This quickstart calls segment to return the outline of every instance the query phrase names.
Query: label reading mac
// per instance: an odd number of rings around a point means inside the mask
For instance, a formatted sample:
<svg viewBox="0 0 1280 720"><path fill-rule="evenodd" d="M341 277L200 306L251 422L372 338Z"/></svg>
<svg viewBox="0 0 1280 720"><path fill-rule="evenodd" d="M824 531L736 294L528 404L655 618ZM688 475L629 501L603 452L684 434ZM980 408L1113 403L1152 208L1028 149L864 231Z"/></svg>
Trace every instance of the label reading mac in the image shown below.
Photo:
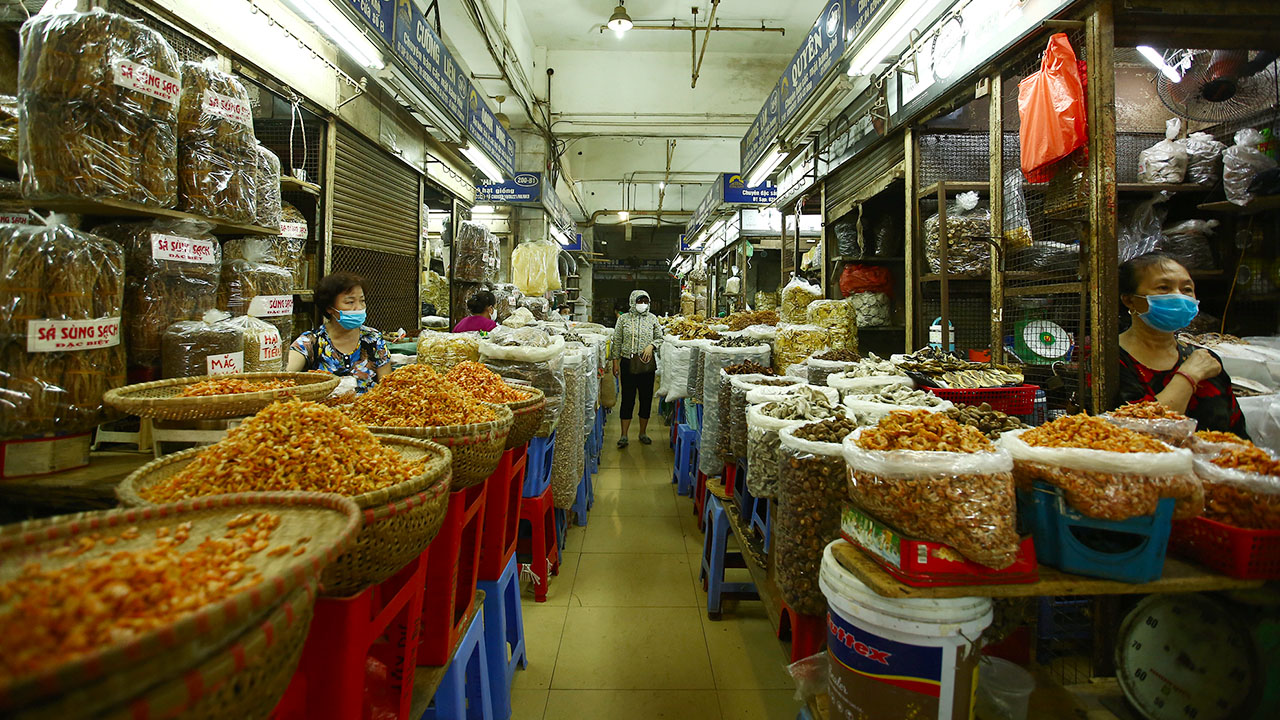
<svg viewBox="0 0 1280 720"><path fill-rule="evenodd" d="M260 339L259 361L264 362L278 360L282 357L283 352L281 338L278 331L273 327L271 331L262 335Z"/></svg>
<svg viewBox="0 0 1280 720"><path fill-rule="evenodd" d="M27 351L32 353L78 351L111 347L119 344L121 319L117 316L85 320L28 320L27 325Z"/></svg>
<svg viewBox="0 0 1280 720"><path fill-rule="evenodd" d="M237 122L252 127L252 110L248 102L212 91L206 91L203 100L202 106L205 112L232 122Z"/></svg>
<svg viewBox="0 0 1280 720"><path fill-rule="evenodd" d="M293 315L293 295L260 295L251 299L248 309L247 314L254 317L275 317Z"/></svg>
<svg viewBox="0 0 1280 720"><path fill-rule="evenodd" d="M174 261L204 264L215 264L216 260L215 249L215 241L187 238L157 233L152 233L151 237L152 253L153 259L160 261Z"/></svg>
<svg viewBox="0 0 1280 720"><path fill-rule="evenodd" d="M289 239L306 239L308 235L308 228L306 223L290 222L281 222L280 227L280 233L281 237Z"/></svg>
<svg viewBox="0 0 1280 720"><path fill-rule="evenodd" d="M178 101L180 93L180 79L156 71L148 66L120 59L113 66L113 80L116 85L139 92L168 103L173 104Z"/></svg>
<svg viewBox="0 0 1280 720"><path fill-rule="evenodd" d="M244 354L241 350L236 352L206 356L207 373L210 375L220 375L237 374L243 372L243 360Z"/></svg>

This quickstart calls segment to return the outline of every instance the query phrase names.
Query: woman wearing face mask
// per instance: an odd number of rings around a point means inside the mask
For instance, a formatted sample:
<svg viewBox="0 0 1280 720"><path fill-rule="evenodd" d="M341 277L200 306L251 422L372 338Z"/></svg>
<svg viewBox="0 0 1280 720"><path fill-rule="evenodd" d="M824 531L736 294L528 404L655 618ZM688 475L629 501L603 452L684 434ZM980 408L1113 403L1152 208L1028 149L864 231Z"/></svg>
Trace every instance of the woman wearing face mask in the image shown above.
<svg viewBox="0 0 1280 720"><path fill-rule="evenodd" d="M1122 302L1132 318L1131 327L1119 335L1119 402L1124 403L1153 400L1197 420L1199 430L1229 431L1247 439L1245 421L1234 396L1230 378L1215 353L1178 342L1174 334L1187 327L1199 312L1194 283L1185 267L1166 254L1153 252L1132 259L1119 266L1119 283Z"/></svg>
<svg viewBox="0 0 1280 720"><path fill-rule="evenodd" d="M340 376L353 376L356 381L356 392L361 395L391 371L390 356L379 331L365 325L366 305L362 277L346 272L334 272L322 278L315 288L314 298L318 307L325 308L323 321L319 327L301 334L291 345L287 369L291 372L318 370Z"/></svg>
<svg viewBox="0 0 1280 720"><path fill-rule="evenodd" d="M652 404L656 366L653 356L662 339L661 325L655 316L650 313L650 299L646 292L637 290L630 294L630 311L619 316L610 345L610 356L613 362L613 374L621 378L621 436L617 443L619 450L629 445L628 434L637 395L640 403L639 414L640 442L647 445L652 442L646 432Z"/></svg>

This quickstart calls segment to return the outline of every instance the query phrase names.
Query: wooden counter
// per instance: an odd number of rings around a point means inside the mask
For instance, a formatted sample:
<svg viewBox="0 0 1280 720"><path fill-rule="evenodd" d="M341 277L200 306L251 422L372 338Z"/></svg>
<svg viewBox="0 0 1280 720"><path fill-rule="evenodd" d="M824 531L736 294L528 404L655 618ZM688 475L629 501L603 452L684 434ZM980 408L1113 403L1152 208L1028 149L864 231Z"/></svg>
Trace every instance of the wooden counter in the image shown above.
<svg viewBox="0 0 1280 720"><path fill-rule="evenodd" d="M53 474L4 480L0 480L0 506L5 509L4 522L25 519L24 512L31 517L111 508L117 505L115 493L116 485L134 471L154 459L152 453L120 452L92 452L88 466Z"/></svg>

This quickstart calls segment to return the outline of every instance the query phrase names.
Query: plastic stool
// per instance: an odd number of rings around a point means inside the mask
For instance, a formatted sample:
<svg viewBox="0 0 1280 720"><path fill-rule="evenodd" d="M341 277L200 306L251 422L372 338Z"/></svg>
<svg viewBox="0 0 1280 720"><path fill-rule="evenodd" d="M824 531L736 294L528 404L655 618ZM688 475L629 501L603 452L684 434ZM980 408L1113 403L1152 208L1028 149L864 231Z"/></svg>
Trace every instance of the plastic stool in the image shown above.
<svg viewBox="0 0 1280 720"><path fill-rule="evenodd" d="M521 525L527 525L529 532L527 536L528 545L526 550L520 550L518 545L518 552L527 552L530 558L529 567L534 577L536 602L545 602L550 576L558 571L560 557L552 492L549 484L540 496L532 498L526 497L521 499L520 519Z"/></svg>
<svg viewBox="0 0 1280 720"><path fill-rule="evenodd" d="M486 497L478 579L492 581L499 579L509 561L515 553L519 522L519 515L527 458L527 445L504 451L497 468L486 482Z"/></svg>
<svg viewBox="0 0 1280 720"><path fill-rule="evenodd" d="M708 528L704 540L700 577L707 592L707 616L714 621L720 619L722 600L726 594L759 600L759 596L753 583L745 582L724 582L726 568L746 568L745 560L740 552L728 552L727 541L730 527L726 511L720 499L714 495L707 500Z"/></svg>
<svg viewBox="0 0 1280 720"><path fill-rule="evenodd" d="M675 465L672 477L672 483L677 485L677 491L679 495L692 495L694 479L697 470L696 459L699 433L687 424L676 425Z"/></svg>
<svg viewBox="0 0 1280 720"><path fill-rule="evenodd" d="M538 498L550 484L552 462L557 432L552 432L550 436L544 437L535 437L530 440L527 447L523 494L524 498Z"/></svg>
<svg viewBox="0 0 1280 720"><path fill-rule="evenodd" d="M749 521L752 515L755 498L750 494L745 481L746 476L745 469L742 464L733 465L735 481L733 492L733 498L736 506L739 510L740 516L745 520ZM728 491L728 485L726 481L726 491Z"/></svg>
<svg viewBox="0 0 1280 720"><path fill-rule="evenodd" d="M591 492L591 475L588 469L584 469L583 476L578 486L574 502L571 509L576 517L576 525L584 528L587 524L587 517Z"/></svg>
<svg viewBox="0 0 1280 720"><path fill-rule="evenodd" d="M513 556L497 581L481 581L478 588L485 593L484 614L484 631L489 680L494 717L498 720L507 720L512 714L510 691L516 668L527 668L528 661L525 644L517 563Z"/></svg>
<svg viewBox="0 0 1280 720"><path fill-rule="evenodd" d="M554 515L556 523L557 543L557 547L562 555L565 551L568 522L568 510L556 509Z"/></svg>
<svg viewBox="0 0 1280 720"><path fill-rule="evenodd" d="M422 617L422 629L418 660L420 665L443 665L449 661L449 653L456 640L466 629L463 625L471 611L478 579L480 548L483 533L486 481L470 488L452 492L443 526L430 545Z"/></svg>
<svg viewBox="0 0 1280 720"><path fill-rule="evenodd" d="M752 507L750 515L750 529L760 533L763 540L763 550L767 554L770 548L771 530L771 500L767 498L752 498Z"/></svg>
<svg viewBox="0 0 1280 720"><path fill-rule="evenodd" d="M694 499L694 512L698 519L698 528L705 531L708 476L698 471Z"/></svg>
<svg viewBox="0 0 1280 720"><path fill-rule="evenodd" d="M492 720L494 716L491 700L492 695L484 634L484 612L476 612L470 620L462 640L447 666L430 705L422 715L421 720Z"/></svg>
<svg viewBox="0 0 1280 720"><path fill-rule="evenodd" d="M820 652L826 646L827 632L824 618L798 613L782 599L779 625L777 635L781 639L791 639L791 662L795 662Z"/></svg>

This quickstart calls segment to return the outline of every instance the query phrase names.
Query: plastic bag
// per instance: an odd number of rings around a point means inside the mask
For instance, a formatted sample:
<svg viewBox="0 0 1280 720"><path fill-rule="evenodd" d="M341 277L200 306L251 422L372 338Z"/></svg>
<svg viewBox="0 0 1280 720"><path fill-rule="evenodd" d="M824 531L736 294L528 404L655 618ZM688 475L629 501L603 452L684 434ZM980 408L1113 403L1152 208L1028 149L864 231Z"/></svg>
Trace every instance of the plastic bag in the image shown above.
<svg viewBox="0 0 1280 720"><path fill-rule="evenodd" d="M513 284L499 284L491 287L491 292L493 292L496 300L493 318L494 321L500 324L512 314L518 306L522 295L517 287Z"/></svg>
<svg viewBox="0 0 1280 720"><path fill-rule="evenodd" d="M520 301L520 306L530 312L535 320L546 321L551 314L551 305L550 300L544 297L533 297L525 296Z"/></svg>
<svg viewBox="0 0 1280 720"><path fill-rule="evenodd" d="M599 402L601 408L608 409L613 409L616 405L619 392L619 379L610 372L606 372L600 377L599 384Z"/></svg>
<svg viewBox="0 0 1280 720"><path fill-rule="evenodd" d="M980 199L977 192L966 192L958 195L955 202L947 208L946 226L948 241L947 249L949 273L987 273L990 268L990 246L980 238L990 235L990 213L988 209L979 207ZM938 213L934 213L925 221L925 253L930 272L941 273L941 260L939 254L940 230L941 221Z"/></svg>
<svg viewBox="0 0 1280 720"><path fill-rule="evenodd" d="M155 207L172 208L177 200L178 108L180 81L179 57L159 33L125 16L96 11L87 13L42 14L31 17L21 28L18 96L20 116L19 139L20 172L24 195L33 200L59 197L124 199ZM135 77L153 77L157 83L144 89L118 75L120 67L132 68Z"/></svg>
<svg viewBox="0 0 1280 720"><path fill-rule="evenodd" d="M512 251L512 281L526 296L543 296L550 288L549 271L554 270L554 256L558 251L554 245L545 241L523 242ZM548 262L548 254L552 255L551 262Z"/></svg>
<svg viewBox="0 0 1280 720"><path fill-rule="evenodd" d="M856 351L858 346L856 315L855 308L850 300L816 300L807 307L807 324L824 328L827 332L827 344L830 349Z"/></svg>
<svg viewBox="0 0 1280 720"><path fill-rule="evenodd" d="M806 321L807 306L812 302L822 298L821 288L799 277L793 277L782 291L782 310L780 314L782 322L801 324Z"/></svg>
<svg viewBox="0 0 1280 720"><path fill-rule="evenodd" d="M485 366L504 377L538 387L546 397L546 412L536 436L547 437L557 427L565 394L563 357L566 344L562 336L551 337L537 328L528 327L511 330L496 331L487 338L479 340L480 357Z"/></svg>
<svg viewBox="0 0 1280 720"><path fill-rule="evenodd" d="M230 318L223 312L217 310L208 312L203 319L176 322L167 328L162 339L163 373L165 378L174 378L221 374L233 374L243 372L245 336L242 329L231 323Z"/></svg>
<svg viewBox="0 0 1280 720"><path fill-rule="evenodd" d="M972 453L904 450L878 451L861 448L857 443L860 431L843 441L843 454L848 470L849 496L854 503L887 524L909 535L950 546L971 561L996 569L1006 568L1016 560L1019 550L1019 538L1015 528L1016 517L1011 456L1004 450Z"/></svg>
<svg viewBox="0 0 1280 720"><path fill-rule="evenodd" d="M853 307L856 325L860 327L882 327L890 324L892 317L892 303L889 295L885 293L871 292L859 292L848 298Z"/></svg>
<svg viewBox="0 0 1280 720"><path fill-rule="evenodd" d="M1280 477L1218 466L1207 456L1197 456L1193 461L1194 470L1204 487L1206 506L1205 517L1237 527L1256 530L1280 530Z"/></svg>
<svg viewBox="0 0 1280 720"><path fill-rule="evenodd" d="M281 176L281 163L279 157L259 144L256 148L257 157L255 185L256 189L255 224L259 226L274 229L280 229L282 218L282 202L280 182Z"/></svg>
<svg viewBox="0 0 1280 720"><path fill-rule="evenodd" d="M1112 424L1151 436L1175 447L1181 447L1187 445L1196 429L1197 421L1191 418L1175 419L1171 418L1145 419L1117 416L1109 412L1100 416Z"/></svg>
<svg viewBox="0 0 1280 720"><path fill-rule="evenodd" d="M181 94L178 111L178 173L179 209L207 217L252 225L256 216L258 161L257 145L254 135L252 111L247 90L239 79L217 69L214 59L201 62L182 62Z"/></svg>
<svg viewBox="0 0 1280 720"><path fill-rule="evenodd" d="M125 258L117 243L54 223L50 225L0 225L0 437L81 432L91 429L111 414L100 402L104 391L125 383L125 348L123 344L77 350L59 350L54 341L41 341L40 330L49 328L45 321L83 321L81 327L119 338L123 296Z"/></svg>
<svg viewBox="0 0 1280 720"><path fill-rule="evenodd" d="M1034 171L1064 158L1086 143L1086 112L1083 83L1080 77L1076 55L1065 33L1056 33L1050 37L1039 71L1028 76L1019 83L1018 103L1020 126L1021 169L1028 180L1034 182L1038 179Z"/></svg>
<svg viewBox="0 0 1280 720"><path fill-rule="evenodd" d="M19 109L18 100L15 96L7 95L0 95L0 159L13 166L17 166L19 159Z"/></svg>
<svg viewBox="0 0 1280 720"><path fill-rule="evenodd" d="M844 406L849 416L863 426L876 424L885 416L894 411L906 411L925 410L931 412L942 412L952 408L954 404L925 391L912 389L904 385L895 384L866 394L849 394L845 396Z"/></svg>
<svg viewBox="0 0 1280 720"><path fill-rule="evenodd" d="M757 291L754 296L755 308L756 311L776 311L778 307L778 295L774 292Z"/></svg>
<svg viewBox="0 0 1280 720"><path fill-rule="evenodd" d="M827 543L840 536L841 513L847 498L847 483L841 445L837 443L814 442L797 438L793 433L805 424L779 429L781 468L776 514L772 517L774 560L779 591L789 606L799 613L823 616L828 606L818 583L822 554Z"/></svg>
<svg viewBox="0 0 1280 720"><path fill-rule="evenodd" d="M1166 192L1161 191L1134 207L1127 223L1120 230L1118 254L1121 263L1152 251L1163 240L1162 227L1168 211L1164 204L1170 195Z"/></svg>
<svg viewBox="0 0 1280 720"><path fill-rule="evenodd" d="M663 365L658 394L670 402L687 397L688 380L691 369L692 351L686 342L669 335L664 337L659 353Z"/></svg>
<svg viewBox="0 0 1280 720"><path fill-rule="evenodd" d="M223 245L223 260L243 259L253 263L264 263L288 270L293 279L290 288L301 288L301 269L305 240L281 236L251 236L227 239Z"/></svg>
<svg viewBox="0 0 1280 720"><path fill-rule="evenodd" d="M892 294L892 275L887 267L881 266L850 264L845 266L841 273L839 284L842 295L846 297L859 293L877 293Z"/></svg>
<svg viewBox="0 0 1280 720"><path fill-rule="evenodd" d="M552 462L551 483L554 506L558 509L565 510L572 508L583 473L583 460L585 437L583 422L584 396L587 364L585 355L580 345L576 348L565 348L562 372L564 385L564 398Z"/></svg>
<svg viewBox="0 0 1280 720"><path fill-rule="evenodd" d="M1186 181L1203 186L1211 186L1216 185L1221 176L1222 164L1222 155L1227 146L1218 141L1210 134L1203 132L1196 132L1189 135L1183 142L1187 155Z"/></svg>
<svg viewBox="0 0 1280 720"><path fill-rule="evenodd" d="M708 476L721 475L727 462L721 451L727 451L728 447L721 447L721 435L729 430L721 423L728 418L723 414L730 409L721 405L721 398L729 399L727 391L730 376L723 372L724 368L749 360L761 364L767 364L769 359L769 349L767 345L739 348L703 347L703 413L700 439L699 470Z"/></svg>
<svg viewBox="0 0 1280 720"><path fill-rule="evenodd" d="M449 306L449 290L447 278L433 271L429 270L424 273L424 278L421 302L428 303L434 306L438 312L447 310Z"/></svg>
<svg viewBox="0 0 1280 720"><path fill-rule="evenodd" d="M757 389L779 389L801 383L798 379L756 374L733 375L730 379L730 400L727 413L729 419L727 423L730 440L730 451L735 458L743 458L747 457L746 430L746 414L748 407L745 396Z"/></svg>
<svg viewBox="0 0 1280 720"><path fill-rule="evenodd" d="M243 364L244 372L282 372L285 365L284 343L276 327L257 318L249 316L242 316L227 320L228 324L240 330L244 338L243 353Z"/></svg>
<svg viewBox="0 0 1280 720"><path fill-rule="evenodd" d="M95 228L95 235L116 241L124 248L125 258L124 324L123 337L130 383L158 380L161 375L161 339L166 329L175 321L199 319L214 307L222 270L222 249L209 224L195 221L166 221L112 224Z"/></svg>
<svg viewBox="0 0 1280 720"><path fill-rule="evenodd" d="M691 356L691 366L687 384L687 396L700 405L703 399L704 385L704 356L706 349L713 345L713 341L706 339L690 340Z"/></svg>
<svg viewBox="0 0 1280 720"><path fill-rule="evenodd" d="M1217 220L1193 220L1181 222L1163 229L1163 238L1156 243L1155 250L1167 253L1188 269L1203 270L1215 269L1216 265L1210 242L1210 238L1219 224Z"/></svg>
<svg viewBox="0 0 1280 720"><path fill-rule="evenodd" d="M809 699L827 693L829 663L825 650L816 654L792 663L786 667L796 686L794 699L803 703L808 703Z"/></svg>
<svg viewBox="0 0 1280 720"><path fill-rule="evenodd" d="M839 255L846 259L861 259L864 255L863 242L859 232L857 220L852 217L834 223L832 227L837 240L837 250Z"/></svg>
<svg viewBox="0 0 1280 720"><path fill-rule="evenodd" d="M1173 449L1165 453L1125 453L1079 448L1029 446L1019 438L1027 430L1013 430L1001 436L996 443L1013 457L1015 478L1020 487L1029 487L1034 480L1040 480L1064 489L1069 505L1082 514L1097 519L1120 520L1153 514L1160 497L1173 497L1177 502L1175 517L1198 516L1203 506L1203 490L1192 472L1192 453L1185 449Z"/></svg>
<svg viewBox="0 0 1280 720"><path fill-rule="evenodd" d="M236 259L228 260L224 259L217 301L217 307L235 316L248 315L260 318L276 327L282 338L293 338L293 315L294 305L292 273L279 266Z"/></svg>
<svg viewBox="0 0 1280 720"><path fill-rule="evenodd" d="M814 353L829 349L828 330L816 325L803 324L799 325L779 325L772 359L775 372L790 374L789 369L791 365L800 365Z"/></svg>
<svg viewBox="0 0 1280 720"><path fill-rule="evenodd" d="M499 267L499 244L497 239L485 226L469 221L464 221L460 223L454 238L453 256L454 262L454 280L462 282L484 283L496 278Z"/></svg>
<svg viewBox="0 0 1280 720"><path fill-rule="evenodd" d="M1257 129L1247 128L1237 132L1234 137L1235 144L1223 152L1223 181L1226 198L1233 203L1242 206L1247 204L1255 197L1249 190L1250 185L1259 173L1277 166L1277 162L1260 151L1257 146L1265 140Z"/></svg>
<svg viewBox="0 0 1280 720"><path fill-rule="evenodd" d="M1171 117L1166 123L1165 139L1140 152L1138 156L1138 178L1140 182L1156 184L1180 184L1184 179L1188 162L1188 155L1184 144L1176 139L1181 129L1181 119Z"/></svg>
<svg viewBox="0 0 1280 720"><path fill-rule="evenodd" d="M422 330L417 341L417 362L431 366L437 373L444 375L456 365L464 361L478 362L480 358L479 347L480 333L476 332L453 333L428 330Z"/></svg>
<svg viewBox="0 0 1280 720"><path fill-rule="evenodd" d="M848 371L827 375L827 385L841 393L842 396L852 396L873 394L885 389L897 387L914 388L914 381L907 375L882 375L860 376L853 375Z"/></svg>
<svg viewBox="0 0 1280 720"><path fill-rule="evenodd" d="M1003 178L1004 196L1004 225L1003 240L1005 251L1011 251L1032 246L1033 240L1025 195L1023 188L1023 178L1020 172L1016 170L1005 171Z"/></svg>
<svg viewBox="0 0 1280 720"><path fill-rule="evenodd" d="M872 255L876 257L892 257L902 254L902 236L897 230L894 216L887 213L881 215L874 225L871 233L872 249Z"/></svg>

